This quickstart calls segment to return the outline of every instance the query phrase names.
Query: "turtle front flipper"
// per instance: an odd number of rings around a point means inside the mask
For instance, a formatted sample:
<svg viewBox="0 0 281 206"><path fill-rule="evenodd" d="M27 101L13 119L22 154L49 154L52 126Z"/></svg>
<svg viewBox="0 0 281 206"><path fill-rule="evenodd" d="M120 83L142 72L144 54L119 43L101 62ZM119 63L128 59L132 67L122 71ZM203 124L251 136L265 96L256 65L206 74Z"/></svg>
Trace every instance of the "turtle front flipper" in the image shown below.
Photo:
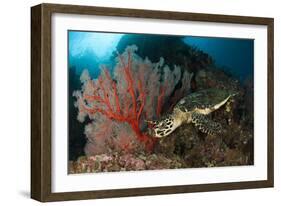
<svg viewBox="0 0 281 206"><path fill-rule="evenodd" d="M212 135L219 133L222 131L222 127L221 124L215 122L210 119L205 115L200 114L196 112L194 112L191 117L192 119L192 123L194 123L196 127L198 127L201 132L206 133Z"/></svg>

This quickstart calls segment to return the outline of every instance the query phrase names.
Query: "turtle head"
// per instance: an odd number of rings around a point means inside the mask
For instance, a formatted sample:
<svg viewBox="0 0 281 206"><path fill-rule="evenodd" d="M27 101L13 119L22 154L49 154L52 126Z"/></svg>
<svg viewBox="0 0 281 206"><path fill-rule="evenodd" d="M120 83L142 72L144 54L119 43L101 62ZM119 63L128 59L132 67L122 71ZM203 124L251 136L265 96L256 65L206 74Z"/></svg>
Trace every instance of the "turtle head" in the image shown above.
<svg viewBox="0 0 281 206"><path fill-rule="evenodd" d="M148 123L148 131L149 135L154 136L152 137L161 138L167 136L173 132L178 126L177 124L176 126L174 119L170 116L165 116L167 117L160 119L162 120L152 121L147 121Z"/></svg>

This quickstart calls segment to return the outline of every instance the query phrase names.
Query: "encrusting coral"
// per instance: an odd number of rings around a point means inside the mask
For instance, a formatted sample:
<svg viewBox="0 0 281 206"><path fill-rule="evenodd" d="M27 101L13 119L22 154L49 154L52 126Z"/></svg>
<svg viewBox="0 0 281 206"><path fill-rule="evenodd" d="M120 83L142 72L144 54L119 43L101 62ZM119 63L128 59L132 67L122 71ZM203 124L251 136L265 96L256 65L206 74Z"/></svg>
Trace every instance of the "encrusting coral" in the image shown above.
<svg viewBox="0 0 281 206"><path fill-rule="evenodd" d="M150 170L159 169L176 169L185 166L185 162L176 156L168 158L161 154L158 155L154 154L143 155L143 154L136 155L132 154L127 154L113 153L111 154L104 154L86 157L84 156L80 157L77 161L71 161L69 164L69 173L72 174L82 173L103 172L126 171Z"/></svg>

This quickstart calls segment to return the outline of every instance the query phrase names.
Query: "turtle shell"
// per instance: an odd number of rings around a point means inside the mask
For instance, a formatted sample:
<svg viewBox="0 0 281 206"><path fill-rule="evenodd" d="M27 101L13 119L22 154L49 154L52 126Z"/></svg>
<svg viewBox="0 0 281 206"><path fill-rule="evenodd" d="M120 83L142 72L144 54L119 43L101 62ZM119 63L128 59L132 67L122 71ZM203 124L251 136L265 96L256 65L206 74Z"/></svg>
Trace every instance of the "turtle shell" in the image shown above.
<svg viewBox="0 0 281 206"><path fill-rule="evenodd" d="M210 89L203 90L196 92L192 93L183 98L177 103L175 107L179 108L181 111L186 112L191 112L197 108L200 109L211 108L218 104L224 100L231 95L231 92L221 89L212 88Z"/></svg>

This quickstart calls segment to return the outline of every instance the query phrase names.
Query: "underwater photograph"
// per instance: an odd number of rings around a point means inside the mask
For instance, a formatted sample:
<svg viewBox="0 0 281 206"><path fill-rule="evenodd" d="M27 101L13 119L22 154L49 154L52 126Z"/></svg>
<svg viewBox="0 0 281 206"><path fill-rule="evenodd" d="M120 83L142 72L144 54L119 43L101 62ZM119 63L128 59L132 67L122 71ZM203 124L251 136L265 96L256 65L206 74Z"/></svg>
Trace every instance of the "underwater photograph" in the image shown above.
<svg viewBox="0 0 281 206"><path fill-rule="evenodd" d="M146 34L116 33L68 30L68 174L172 169L197 168L250 165L254 165L254 39L247 39L212 37Z"/></svg>

